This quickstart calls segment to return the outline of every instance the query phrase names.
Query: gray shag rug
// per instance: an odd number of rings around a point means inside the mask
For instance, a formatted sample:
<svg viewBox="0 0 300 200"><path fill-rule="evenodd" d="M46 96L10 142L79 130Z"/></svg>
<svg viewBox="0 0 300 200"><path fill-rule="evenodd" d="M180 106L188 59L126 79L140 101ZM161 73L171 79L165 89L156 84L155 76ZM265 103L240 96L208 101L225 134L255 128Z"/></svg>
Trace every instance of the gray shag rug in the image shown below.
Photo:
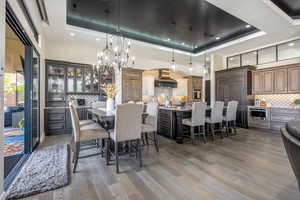
<svg viewBox="0 0 300 200"><path fill-rule="evenodd" d="M70 171L69 160L70 154L69 145L57 145L38 149L33 152L9 188L7 192L7 199L15 199L22 198L36 194L59 188L67 185L70 181Z"/></svg>

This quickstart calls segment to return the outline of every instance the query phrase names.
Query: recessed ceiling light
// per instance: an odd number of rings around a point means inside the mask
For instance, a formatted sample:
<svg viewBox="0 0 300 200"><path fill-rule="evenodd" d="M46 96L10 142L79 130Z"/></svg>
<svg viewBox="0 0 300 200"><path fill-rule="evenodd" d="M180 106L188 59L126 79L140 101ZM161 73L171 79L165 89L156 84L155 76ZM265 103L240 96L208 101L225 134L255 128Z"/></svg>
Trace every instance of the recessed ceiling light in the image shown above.
<svg viewBox="0 0 300 200"><path fill-rule="evenodd" d="M287 45L290 47L291 47L295 45L296 44L292 42Z"/></svg>
<svg viewBox="0 0 300 200"><path fill-rule="evenodd" d="M220 37L216 37L216 40L220 40L221 38Z"/></svg>
<svg viewBox="0 0 300 200"><path fill-rule="evenodd" d="M249 28L252 26L248 24L244 27Z"/></svg>
<svg viewBox="0 0 300 200"><path fill-rule="evenodd" d="M186 43L182 42L182 46L183 45Z"/></svg>
<svg viewBox="0 0 300 200"><path fill-rule="evenodd" d="M235 58L230 57L232 58L229 58L229 60L233 60Z"/></svg>
<svg viewBox="0 0 300 200"><path fill-rule="evenodd" d="M74 34L76 33L70 32L70 36L72 36L72 37L76 35Z"/></svg>
<svg viewBox="0 0 300 200"><path fill-rule="evenodd" d="M167 41L170 41L170 38L168 38Z"/></svg>
<svg viewBox="0 0 300 200"><path fill-rule="evenodd" d="M100 41L100 39L98 38L96 38L96 41Z"/></svg>

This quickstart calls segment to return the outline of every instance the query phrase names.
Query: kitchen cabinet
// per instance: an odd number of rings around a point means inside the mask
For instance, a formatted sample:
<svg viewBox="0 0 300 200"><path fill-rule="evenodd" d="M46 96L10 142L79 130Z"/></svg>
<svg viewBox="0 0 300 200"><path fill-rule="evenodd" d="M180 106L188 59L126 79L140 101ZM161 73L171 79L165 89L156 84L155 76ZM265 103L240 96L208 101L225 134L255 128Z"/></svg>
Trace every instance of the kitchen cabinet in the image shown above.
<svg viewBox="0 0 300 200"><path fill-rule="evenodd" d="M277 69L279 70L274 70L274 93L287 93L287 69Z"/></svg>
<svg viewBox="0 0 300 200"><path fill-rule="evenodd" d="M251 70L255 67L249 66L245 67L233 68L216 72L216 101L223 101L227 105L229 101L235 100L239 102L237 113L237 125L240 127L247 127L247 105L253 105L254 101L254 97L255 96L251 95L252 89L252 74Z"/></svg>
<svg viewBox="0 0 300 200"><path fill-rule="evenodd" d="M261 72L257 71L254 71L252 74L252 93L255 94L261 94L262 92L262 79Z"/></svg>
<svg viewBox="0 0 300 200"><path fill-rule="evenodd" d="M80 67L77 67L76 70L76 92L79 93L83 93L84 91L84 68Z"/></svg>
<svg viewBox="0 0 300 200"><path fill-rule="evenodd" d="M274 90L273 89L273 71L263 71L262 74L262 84L263 82L262 86L263 88L262 87L262 92L265 94L272 94Z"/></svg>
<svg viewBox="0 0 300 200"><path fill-rule="evenodd" d="M296 66L296 67L289 68L288 71L288 93L300 93L300 66Z"/></svg>
<svg viewBox="0 0 300 200"><path fill-rule="evenodd" d="M299 120L300 118L300 109L293 108L289 108L271 107L271 114L270 124L270 128L273 130L278 131L283 127L285 126L286 122L293 120Z"/></svg>
<svg viewBox="0 0 300 200"><path fill-rule="evenodd" d="M52 62L48 62L47 64L46 62L47 71L46 69L47 84L47 98L45 99L52 101L61 101L65 100L65 69L64 65Z"/></svg>
<svg viewBox="0 0 300 200"><path fill-rule="evenodd" d="M275 94L296 93L300 93L300 68L299 64L297 65L291 65L272 68L257 70L252 72L252 93L257 95L262 94Z"/></svg>
<svg viewBox="0 0 300 200"><path fill-rule="evenodd" d="M187 76L186 78L188 79L187 86L188 103L197 102L202 101L202 97L201 99L195 99L194 96L194 91L196 90L202 93L202 79L203 81L202 77L196 76Z"/></svg>
<svg viewBox="0 0 300 200"><path fill-rule="evenodd" d="M142 70L132 69L130 68L122 69L122 102L125 103L131 101L137 102L138 101L142 101Z"/></svg>
<svg viewBox="0 0 300 200"><path fill-rule="evenodd" d="M92 93L93 91L93 68L89 67L86 67L84 70L84 92L87 93Z"/></svg>
<svg viewBox="0 0 300 200"><path fill-rule="evenodd" d="M72 93L75 92L75 69L77 68L71 67L67 67L67 91L68 93Z"/></svg>

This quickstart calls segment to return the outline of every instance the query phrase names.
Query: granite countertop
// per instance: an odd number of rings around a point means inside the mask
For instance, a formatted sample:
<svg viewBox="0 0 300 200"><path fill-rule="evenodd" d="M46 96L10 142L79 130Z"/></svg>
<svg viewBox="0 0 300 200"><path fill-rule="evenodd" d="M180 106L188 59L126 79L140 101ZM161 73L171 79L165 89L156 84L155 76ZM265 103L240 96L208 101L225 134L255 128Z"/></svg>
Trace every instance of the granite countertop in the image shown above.
<svg viewBox="0 0 300 200"><path fill-rule="evenodd" d="M192 109L191 106L181 107L170 107L160 106L159 109L169 110L174 111L190 111Z"/></svg>
<svg viewBox="0 0 300 200"><path fill-rule="evenodd" d="M67 109L70 107L66 106L62 106L64 107L46 107L43 109ZM93 108L90 106L76 106L76 108Z"/></svg>

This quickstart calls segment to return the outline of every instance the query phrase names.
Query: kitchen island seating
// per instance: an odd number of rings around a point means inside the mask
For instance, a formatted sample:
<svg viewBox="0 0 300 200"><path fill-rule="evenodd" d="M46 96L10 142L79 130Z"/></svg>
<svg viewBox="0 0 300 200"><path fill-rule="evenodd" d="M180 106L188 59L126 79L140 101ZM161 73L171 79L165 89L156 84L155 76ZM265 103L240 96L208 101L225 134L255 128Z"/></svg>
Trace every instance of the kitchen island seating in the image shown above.
<svg viewBox="0 0 300 200"><path fill-rule="evenodd" d="M149 140L150 140L154 143L157 153L159 150L157 132L157 126L158 112L158 108L159 104L156 102L149 102L147 105L146 109L146 113L149 115L145 118L144 123L142 123L142 137L145 141L146 139L146 145L149 145ZM147 134L151 134L152 132L152 136Z"/></svg>
<svg viewBox="0 0 300 200"><path fill-rule="evenodd" d="M130 142L130 143L134 141L136 143L135 150L138 155L140 168L142 165L141 138L142 128L141 124L142 118L142 105L138 104L119 104L121 105L117 105L116 109L115 118L115 129L110 131L110 138L114 141L115 147L114 151L115 153L115 158L116 172L119 173L119 145L117 145L121 142Z"/></svg>
<svg viewBox="0 0 300 200"><path fill-rule="evenodd" d="M284 145L292 168L297 180L299 191L300 189L300 140L300 122L299 120L297 121L291 121L286 123L286 127L281 129L281 134Z"/></svg>
<svg viewBox="0 0 300 200"><path fill-rule="evenodd" d="M84 150L80 147L82 142L93 141L98 141L103 139L107 141L108 137L108 132L104 129L98 124L96 123L80 124L79 118L76 109L71 103L69 106L71 115L72 126L73 130L72 140L72 144L74 152L73 159L74 166L73 167L73 173L75 173L77 166L79 155L80 150ZM99 155L100 153L98 154L94 154L82 157L80 158L91 157L89 156ZM106 157L107 159L107 154L108 150L106 147ZM108 145L105 146L107 147Z"/></svg>
<svg viewBox="0 0 300 200"><path fill-rule="evenodd" d="M194 102L192 106L192 114L191 118L182 120L182 124L186 126L190 126L190 136L192 140L192 143L195 144L195 132L194 134L195 127L198 127L198 133L197 133L199 136L199 138L202 133L204 141L206 143L205 123L206 111L207 107L206 103L200 102ZM201 131L202 128L202 132Z"/></svg>
<svg viewBox="0 0 300 200"><path fill-rule="evenodd" d="M224 106L224 102L218 101L216 101L213 107L212 106L210 117L207 117L205 121L208 125L208 129L210 129L212 134L213 140L215 139L215 128L217 124L220 132L221 138L223 138L222 131L223 113Z"/></svg>
<svg viewBox="0 0 300 200"><path fill-rule="evenodd" d="M225 116L224 115L223 120L225 124L226 132L227 136L229 136L229 130L233 128L234 132L234 134L237 134L236 127L236 117L237 113L238 101L230 101L228 103Z"/></svg>

